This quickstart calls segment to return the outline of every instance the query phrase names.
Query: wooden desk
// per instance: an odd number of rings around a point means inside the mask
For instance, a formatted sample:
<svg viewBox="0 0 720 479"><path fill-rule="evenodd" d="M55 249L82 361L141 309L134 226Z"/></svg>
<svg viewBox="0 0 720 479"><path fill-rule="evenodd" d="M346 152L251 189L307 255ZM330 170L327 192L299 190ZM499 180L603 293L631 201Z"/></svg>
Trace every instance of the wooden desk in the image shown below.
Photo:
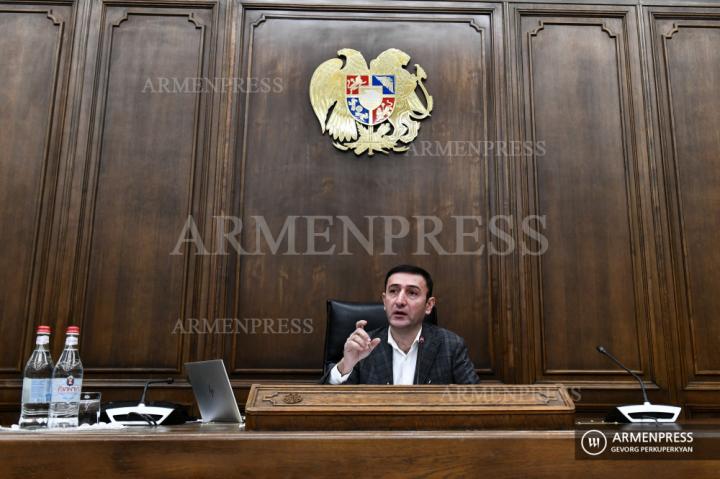
<svg viewBox="0 0 720 479"><path fill-rule="evenodd" d="M247 429L257 431L309 431L318 430L341 431L372 430L476 430L499 429L508 430L531 429L569 429L573 427L575 407L566 389L560 385L437 385L392 386L380 385L269 385L253 384L246 405Z"/></svg>
<svg viewBox="0 0 720 479"><path fill-rule="evenodd" d="M718 477L720 461L700 460L674 461L592 461L575 459L574 431L444 431L256 432L241 430L237 426L191 424L177 427L140 428L112 432L56 433L24 433L0 432L0 476L14 478L54 477L93 478L129 477L138 478L269 477L411 477L491 477L495 479L517 477L548 478L591 478L624 477L661 479L684 477L701 478Z"/></svg>

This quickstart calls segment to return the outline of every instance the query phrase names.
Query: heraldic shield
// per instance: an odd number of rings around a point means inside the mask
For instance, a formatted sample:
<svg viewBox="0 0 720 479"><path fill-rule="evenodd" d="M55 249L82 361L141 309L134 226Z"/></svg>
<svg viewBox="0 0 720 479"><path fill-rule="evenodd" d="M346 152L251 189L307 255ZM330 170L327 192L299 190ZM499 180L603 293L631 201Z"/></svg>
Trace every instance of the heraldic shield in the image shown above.
<svg viewBox="0 0 720 479"><path fill-rule="evenodd" d="M346 75L346 99L349 112L356 120L366 125L375 125L389 118L395 106L395 75Z"/></svg>
<svg viewBox="0 0 720 479"><path fill-rule="evenodd" d="M406 146L416 138L420 125L419 120L429 117L433 106L433 99L428 93L423 82L427 77L425 71L416 63L414 74L404 68L411 57L398 49L389 49L383 52L368 65L360 52L346 48L338 51L339 56L345 58L345 62L338 58L327 60L315 70L310 83L310 98L313 109L319 121L323 133L327 132L333 139L335 148L345 151L352 150L358 156L366 152L370 157L376 152L386 153L390 151L403 152L410 148ZM425 101L419 98L418 89Z"/></svg>

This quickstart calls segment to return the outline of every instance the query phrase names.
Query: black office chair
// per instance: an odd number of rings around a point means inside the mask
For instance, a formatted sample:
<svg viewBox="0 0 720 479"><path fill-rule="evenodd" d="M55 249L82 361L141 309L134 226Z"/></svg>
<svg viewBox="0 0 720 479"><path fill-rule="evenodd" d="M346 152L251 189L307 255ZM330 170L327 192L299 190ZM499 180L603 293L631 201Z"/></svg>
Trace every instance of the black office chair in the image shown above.
<svg viewBox="0 0 720 479"><path fill-rule="evenodd" d="M356 322L360 320L367 320L365 331L371 331L387 325L387 317L382 303L359 303L327 300L327 320L325 340L324 363L324 372L330 370L343 356L344 344L348 337L355 329ZM430 314L425 317L424 321L437 325L437 307L434 307Z"/></svg>

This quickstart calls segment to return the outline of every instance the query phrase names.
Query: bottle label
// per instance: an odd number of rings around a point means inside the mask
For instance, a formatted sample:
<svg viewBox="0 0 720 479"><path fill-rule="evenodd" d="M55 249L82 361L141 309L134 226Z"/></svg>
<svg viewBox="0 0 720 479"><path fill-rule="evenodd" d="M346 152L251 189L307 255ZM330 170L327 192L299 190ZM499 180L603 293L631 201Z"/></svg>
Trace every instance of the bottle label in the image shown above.
<svg viewBox="0 0 720 479"><path fill-rule="evenodd" d="M38 335L36 341L36 345L45 345L49 344L49 336L45 335Z"/></svg>
<svg viewBox="0 0 720 479"><path fill-rule="evenodd" d="M79 402L80 398L82 383L82 378L74 378L72 375L65 378L56 378L52 379L52 402Z"/></svg>
<svg viewBox="0 0 720 479"><path fill-rule="evenodd" d="M22 404L39 403L49 403L51 399L51 381L49 378L45 379L37 378L24 378L23 382L22 399Z"/></svg>
<svg viewBox="0 0 720 479"><path fill-rule="evenodd" d="M66 339L65 345L68 346L74 346L78 345L78 337L76 336L68 336Z"/></svg>

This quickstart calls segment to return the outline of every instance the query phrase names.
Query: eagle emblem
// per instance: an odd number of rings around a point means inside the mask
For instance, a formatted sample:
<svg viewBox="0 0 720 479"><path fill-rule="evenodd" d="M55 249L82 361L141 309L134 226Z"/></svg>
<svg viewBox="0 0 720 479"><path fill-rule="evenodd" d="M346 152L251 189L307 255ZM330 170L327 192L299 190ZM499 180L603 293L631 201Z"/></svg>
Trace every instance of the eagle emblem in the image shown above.
<svg viewBox="0 0 720 479"><path fill-rule="evenodd" d="M309 90L312 107L320 123L322 133L327 132L332 139L335 147L344 151L352 150L358 156L366 152L370 157L376 152L386 153L390 151L403 152L409 149L407 145L415 139L418 134L420 126L419 120L429 117L433 106L433 100L422 81L428 79L425 71L416 63L414 74L404 68L409 62L411 56L395 48L386 50L371 61L369 69L362 54L355 50L346 48L338 51L338 56L346 59L335 58L325 61L315 71L311 79ZM425 101L417 94L418 87Z"/></svg>

